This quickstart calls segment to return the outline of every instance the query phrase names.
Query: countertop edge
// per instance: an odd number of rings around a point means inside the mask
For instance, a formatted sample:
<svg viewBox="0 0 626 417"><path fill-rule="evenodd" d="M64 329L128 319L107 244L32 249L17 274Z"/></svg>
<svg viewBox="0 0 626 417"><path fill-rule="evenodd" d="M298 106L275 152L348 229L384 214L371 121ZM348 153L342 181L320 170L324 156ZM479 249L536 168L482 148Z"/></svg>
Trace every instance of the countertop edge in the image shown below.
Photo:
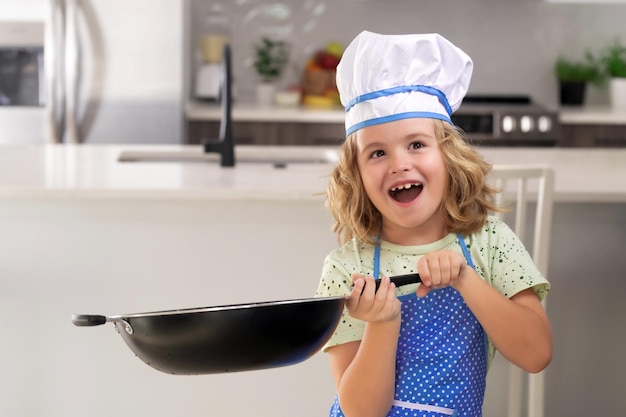
<svg viewBox="0 0 626 417"><path fill-rule="evenodd" d="M25 200L52 199L60 201L85 200L118 200L122 199L128 201L165 200L174 201L220 201L253 202L257 201L270 202L286 202L295 201L302 202L307 201L323 203L325 197L321 196L300 194L280 194L268 192L233 196L233 194L227 191L220 192L215 190L203 191L172 189L155 190L135 189L110 189L106 190L96 189L77 189L69 190L59 189L55 190L51 189L13 189L0 187L0 200Z"/></svg>

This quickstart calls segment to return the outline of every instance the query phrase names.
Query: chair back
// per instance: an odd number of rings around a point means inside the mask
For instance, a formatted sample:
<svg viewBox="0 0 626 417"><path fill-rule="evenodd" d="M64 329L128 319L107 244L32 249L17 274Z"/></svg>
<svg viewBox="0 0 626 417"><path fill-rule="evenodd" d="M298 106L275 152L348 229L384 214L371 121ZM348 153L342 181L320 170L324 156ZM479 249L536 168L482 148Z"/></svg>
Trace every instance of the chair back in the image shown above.
<svg viewBox="0 0 626 417"><path fill-rule="evenodd" d="M554 174L551 168L543 166L517 165L494 165L490 179L499 191L495 200L496 204L511 210L495 213L501 219L510 221L511 226L520 239L527 248L533 247L530 253L535 263L542 274L547 277L552 220L554 183ZM528 417L544 417L545 409L544 403L545 377L544 372L533 374L526 374L521 369L511 364L509 374L508 417L521 417L523 408L522 398L524 393L523 383L525 375L528 381L528 393L526 407ZM534 204L535 209L534 214L534 224L529 224L529 208ZM528 231L532 229L532 237L528 236ZM514 216L514 220L509 220L510 216ZM542 305L546 306L545 298Z"/></svg>

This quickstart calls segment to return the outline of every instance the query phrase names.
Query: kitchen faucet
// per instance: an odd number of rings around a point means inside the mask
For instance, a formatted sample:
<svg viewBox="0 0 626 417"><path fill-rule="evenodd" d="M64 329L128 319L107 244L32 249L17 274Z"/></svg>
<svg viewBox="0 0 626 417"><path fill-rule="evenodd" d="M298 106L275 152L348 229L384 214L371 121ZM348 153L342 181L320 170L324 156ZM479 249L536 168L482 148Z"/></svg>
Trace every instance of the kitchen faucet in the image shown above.
<svg viewBox="0 0 626 417"><path fill-rule="evenodd" d="M221 154L221 167L232 167L235 165L234 148L234 140L232 132L232 82L231 55L230 46L226 43L223 48L222 63L222 73L220 90L221 108L221 116L219 128L219 141L204 142L204 153L214 152Z"/></svg>

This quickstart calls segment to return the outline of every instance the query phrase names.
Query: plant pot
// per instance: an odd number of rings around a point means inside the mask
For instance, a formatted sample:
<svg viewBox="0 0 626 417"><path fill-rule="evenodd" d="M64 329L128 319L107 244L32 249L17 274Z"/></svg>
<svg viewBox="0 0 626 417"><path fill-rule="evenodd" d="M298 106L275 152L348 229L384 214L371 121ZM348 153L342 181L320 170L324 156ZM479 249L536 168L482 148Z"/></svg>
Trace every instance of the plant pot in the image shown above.
<svg viewBox="0 0 626 417"><path fill-rule="evenodd" d="M610 79L609 90L612 108L622 109L626 109L626 78L614 77Z"/></svg>
<svg viewBox="0 0 626 417"><path fill-rule="evenodd" d="M585 81L560 81L560 103L563 105L582 105L584 102L587 84Z"/></svg>
<svg viewBox="0 0 626 417"><path fill-rule="evenodd" d="M263 82L257 85L257 104L264 106L269 106L273 105L275 92L276 88L275 84L271 83Z"/></svg>

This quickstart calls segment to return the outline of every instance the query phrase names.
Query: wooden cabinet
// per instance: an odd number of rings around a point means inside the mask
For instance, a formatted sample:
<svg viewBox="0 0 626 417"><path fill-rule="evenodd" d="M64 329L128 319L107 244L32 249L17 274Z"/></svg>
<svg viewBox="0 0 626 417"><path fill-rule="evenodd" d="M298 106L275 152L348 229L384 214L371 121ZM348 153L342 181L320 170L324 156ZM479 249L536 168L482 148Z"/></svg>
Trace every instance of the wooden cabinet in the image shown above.
<svg viewBox="0 0 626 417"><path fill-rule="evenodd" d="M581 124L562 124L562 140L559 146L568 147L594 147L598 148L617 147L626 147L626 124L620 125Z"/></svg>
<svg viewBox="0 0 626 417"><path fill-rule="evenodd" d="M233 131L236 144L258 145L325 146L335 146L341 144L345 138L345 114L341 108L323 111L303 108L261 108L250 105L240 104L233 109ZM559 117L563 135L556 146L565 147L626 147L626 111L607 107L584 107L559 109ZM219 106L193 102L188 102L186 109L186 144L200 144L219 137L219 121L221 114Z"/></svg>
<svg viewBox="0 0 626 417"><path fill-rule="evenodd" d="M266 122L250 122L238 121L233 123L233 131L235 144L257 145L297 145L309 146L313 145L324 146L333 146L340 145L345 137L345 125L340 123ZM199 144L219 138L219 121L187 121L187 144Z"/></svg>
<svg viewBox="0 0 626 417"><path fill-rule="evenodd" d="M344 141L345 132L343 124L335 123L267 122L247 122L239 121L233 123L233 131L236 144L255 145L332 146L340 145ZM564 147L594 147L598 148L615 147L626 147L626 123L622 125L584 124L562 124L562 138L557 146ZM187 121L187 144L200 144L210 140L216 140L219 136L219 121Z"/></svg>

